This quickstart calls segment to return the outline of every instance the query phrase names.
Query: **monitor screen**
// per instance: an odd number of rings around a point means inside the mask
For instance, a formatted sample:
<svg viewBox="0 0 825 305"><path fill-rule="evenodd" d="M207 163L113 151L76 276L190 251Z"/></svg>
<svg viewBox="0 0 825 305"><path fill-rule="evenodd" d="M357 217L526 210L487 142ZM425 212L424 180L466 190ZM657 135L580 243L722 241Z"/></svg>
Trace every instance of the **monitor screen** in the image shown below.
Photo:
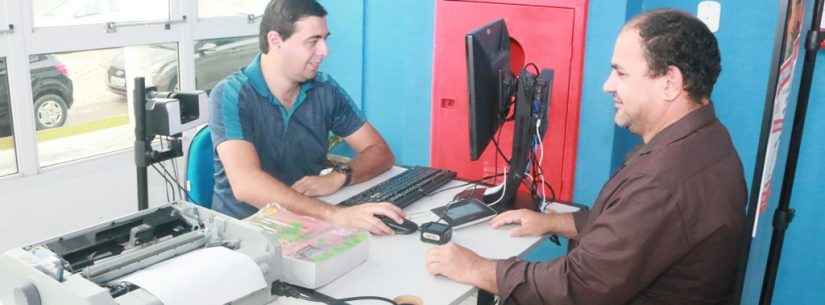
<svg viewBox="0 0 825 305"><path fill-rule="evenodd" d="M510 67L510 38L504 20L500 19L474 30L467 34L465 39L467 56L469 103L469 125L471 160L477 160L482 154L497 130L503 122L508 110L508 102L511 96L504 84L506 79L512 78Z"/></svg>

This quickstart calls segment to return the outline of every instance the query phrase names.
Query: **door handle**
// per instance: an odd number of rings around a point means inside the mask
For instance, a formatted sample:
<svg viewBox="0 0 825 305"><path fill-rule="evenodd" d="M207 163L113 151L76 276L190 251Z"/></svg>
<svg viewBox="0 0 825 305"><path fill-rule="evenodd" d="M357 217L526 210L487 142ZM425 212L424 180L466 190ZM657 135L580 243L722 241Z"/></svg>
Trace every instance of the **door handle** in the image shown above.
<svg viewBox="0 0 825 305"><path fill-rule="evenodd" d="M442 98L441 101L441 107L444 108L451 108L455 105L455 101L454 99L446 98Z"/></svg>

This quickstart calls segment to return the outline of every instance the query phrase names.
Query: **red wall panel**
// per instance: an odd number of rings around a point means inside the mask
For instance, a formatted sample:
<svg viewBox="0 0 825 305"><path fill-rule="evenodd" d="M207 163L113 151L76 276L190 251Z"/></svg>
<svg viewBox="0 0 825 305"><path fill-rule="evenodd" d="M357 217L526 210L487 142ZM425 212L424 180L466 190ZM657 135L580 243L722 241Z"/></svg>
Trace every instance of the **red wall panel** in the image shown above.
<svg viewBox="0 0 825 305"><path fill-rule="evenodd" d="M496 158L495 147L491 142L480 159L470 162L469 157L467 71L465 53L464 36L474 29L500 18L504 18L510 35L523 49L525 63L534 63L541 68L550 68L556 72L548 112L550 124L543 140L544 154L542 165L545 176L562 200L571 200L572 193L578 125L578 118L585 22L586 1L558 0L491 0L459 1L439 0L436 5L436 23L433 96L431 161L434 167L456 170L461 178L471 180L502 172L506 165L500 157ZM504 125L499 142L503 151L509 157L512 140L512 122Z"/></svg>

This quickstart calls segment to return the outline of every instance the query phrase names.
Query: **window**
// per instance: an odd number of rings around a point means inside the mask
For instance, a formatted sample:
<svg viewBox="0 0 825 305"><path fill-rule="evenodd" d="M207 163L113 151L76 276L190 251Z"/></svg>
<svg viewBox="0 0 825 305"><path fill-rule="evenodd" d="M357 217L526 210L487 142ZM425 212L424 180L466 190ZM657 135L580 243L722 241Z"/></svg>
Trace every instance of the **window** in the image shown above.
<svg viewBox="0 0 825 305"><path fill-rule="evenodd" d="M43 27L114 22L160 20L168 20L170 15L169 0L142 0L138 1L132 0L33 0L34 27Z"/></svg>
<svg viewBox="0 0 825 305"><path fill-rule="evenodd" d="M32 63L32 75L35 121L38 129L37 136L40 165L45 166L132 147L134 143L134 130L129 123L129 108L126 98L128 77L145 75L147 86L156 85L162 92L177 87L178 71L178 52L176 43L143 46L53 54L38 55L41 61Z"/></svg>
<svg viewBox="0 0 825 305"><path fill-rule="evenodd" d="M237 71L246 66L259 51L257 35L247 37L237 37L206 40L202 40L195 43L195 59L196 89L210 91L216 84L227 76Z"/></svg>
<svg viewBox="0 0 825 305"><path fill-rule="evenodd" d="M216 17L221 16L254 15L261 15L269 1L267 0L199 0L198 5L198 13L200 18Z"/></svg>
<svg viewBox="0 0 825 305"><path fill-rule="evenodd" d="M10 100L6 62L5 57L0 57L0 176L16 173L17 171L14 143L12 135L10 104Z"/></svg>
<svg viewBox="0 0 825 305"><path fill-rule="evenodd" d="M134 134L132 117L131 84L134 76L145 76L147 85L154 85L161 91L201 89L209 90L221 79L245 66L257 52L257 45L258 19L247 19L248 14L260 15L268 0L0 0L0 56L11 69L1 83L0 91L9 96L11 110L33 107L31 113L15 111L14 117L0 117L0 122L9 124L8 136L0 137L0 176L10 172L25 176L38 174L42 169L111 153L122 153L132 148ZM14 15L9 19L8 12L32 11L30 16ZM3 31L3 24L15 24L14 31ZM203 16L219 18L184 18L198 15L198 7ZM19 125L12 131L10 122ZM33 54L30 63L24 57ZM103 25L115 21L114 27ZM22 50L11 46L26 46Z"/></svg>

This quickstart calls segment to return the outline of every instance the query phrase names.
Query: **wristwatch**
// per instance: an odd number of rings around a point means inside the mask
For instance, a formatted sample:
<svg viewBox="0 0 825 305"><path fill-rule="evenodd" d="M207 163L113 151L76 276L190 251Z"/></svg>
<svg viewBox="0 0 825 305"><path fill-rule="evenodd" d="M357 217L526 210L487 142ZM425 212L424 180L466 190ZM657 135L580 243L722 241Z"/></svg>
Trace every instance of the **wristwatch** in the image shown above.
<svg viewBox="0 0 825 305"><path fill-rule="evenodd" d="M341 173L345 175L345 182L344 182L343 186L346 186L350 185L352 176L352 170L349 164L347 163L340 163L342 164L337 164L333 167L333 171Z"/></svg>

